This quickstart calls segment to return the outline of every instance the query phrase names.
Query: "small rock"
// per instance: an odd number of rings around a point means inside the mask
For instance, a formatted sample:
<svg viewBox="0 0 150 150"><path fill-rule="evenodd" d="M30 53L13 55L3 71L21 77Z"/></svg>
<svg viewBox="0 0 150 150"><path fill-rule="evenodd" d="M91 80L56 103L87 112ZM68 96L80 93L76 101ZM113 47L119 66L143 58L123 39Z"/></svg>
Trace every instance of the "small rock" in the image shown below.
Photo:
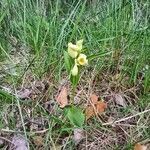
<svg viewBox="0 0 150 150"><path fill-rule="evenodd" d="M75 145L78 145L80 141L84 138L84 133L83 129L75 128L77 129L74 129L73 141L75 142Z"/></svg>
<svg viewBox="0 0 150 150"><path fill-rule="evenodd" d="M25 138L21 135L14 135L13 140L12 138L12 143L9 149L10 150L30 150L28 148L28 144Z"/></svg>

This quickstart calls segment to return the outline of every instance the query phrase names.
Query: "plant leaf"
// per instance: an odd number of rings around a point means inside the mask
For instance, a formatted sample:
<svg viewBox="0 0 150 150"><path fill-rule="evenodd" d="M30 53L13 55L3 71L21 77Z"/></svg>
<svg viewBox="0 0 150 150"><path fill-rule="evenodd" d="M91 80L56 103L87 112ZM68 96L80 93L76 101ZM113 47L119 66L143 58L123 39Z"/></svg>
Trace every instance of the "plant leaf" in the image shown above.
<svg viewBox="0 0 150 150"><path fill-rule="evenodd" d="M94 106L91 106L91 105L86 108L85 112L86 120L87 120L92 117L100 113L104 112L107 107L107 104L106 103L102 101L98 101Z"/></svg>
<svg viewBox="0 0 150 150"><path fill-rule="evenodd" d="M124 97L123 99L122 95L118 94L116 94L114 95L116 104L117 104L124 107L125 108L126 107L126 103Z"/></svg>
<svg viewBox="0 0 150 150"><path fill-rule="evenodd" d="M139 143L137 143L136 145L135 143L134 150L147 150L147 146L143 145L142 145Z"/></svg>
<svg viewBox="0 0 150 150"><path fill-rule="evenodd" d="M95 115L94 109L93 106L90 106L86 107L85 113L86 119L87 120Z"/></svg>
<svg viewBox="0 0 150 150"><path fill-rule="evenodd" d="M97 112L100 113L104 112L107 107L107 104L105 102L101 101L99 101L98 103L97 101L96 108Z"/></svg>
<svg viewBox="0 0 150 150"><path fill-rule="evenodd" d="M98 96L95 94L91 94L90 97L92 103L95 104L96 104L98 100Z"/></svg>
<svg viewBox="0 0 150 150"><path fill-rule="evenodd" d="M67 52L65 50L64 52L64 57L65 67L68 73L70 74L71 66L72 66L71 59Z"/></svg>
<svg viewBox="0 0 150 150"><path fill-rule="evenodd" d="M13 95L7 92L0 89L0 103L1 101L1 100L5 100L5 102L9 103L13 103L12 102L16 97Z"/></svg>
<svg viewBox="0 0 150 150"><path fill-rule="evenodd" d="M88 57L89 60L92 60L98 57L100 57L108 55L112 53L112 51L108 52L102 52L95 54L93 54L89 56Z"/></svg>
<svg viewBox="0 0 150 150"><path fill-rule="evenodd" d="M83 113L80 108L74 107L76 106L73 106L69 107L68 111L67 116L71 123L72 124L76 127L82 127L84 123L85 117Z"/></svg>
<svg viewBox="0 0 150 150"><path fill-rule="evenodd" d="M78 73L76 76L72 76L71 74L70 80L74 88L76 88L77 84L78 84L80 77Z"/></svg>
<svg viewBox="0 0 150 150"><path fill-rule="evenodd" d="M20 90L17 94L17 96L21 99L25 99L29 98L29 97L32 92L31 90L27 89L24 89Z"/></svg>
<svg viewBox="0 0 150 150"><path fill-rule="evenodd" d="M67 88L64 86L61 90L59 94L56 98L56 100L59 104L61 108L64 108L67 104L68 106L68 101L67 97L68 93L67 92Z"/></svg>

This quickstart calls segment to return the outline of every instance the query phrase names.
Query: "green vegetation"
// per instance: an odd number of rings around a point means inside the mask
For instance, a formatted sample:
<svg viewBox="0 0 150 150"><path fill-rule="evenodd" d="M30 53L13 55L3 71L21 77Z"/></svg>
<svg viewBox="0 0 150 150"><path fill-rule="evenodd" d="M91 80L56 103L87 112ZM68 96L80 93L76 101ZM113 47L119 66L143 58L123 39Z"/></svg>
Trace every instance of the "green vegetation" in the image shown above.
<svg viewBox="0 0 150 150"><path fill-rule="evenodd" d="M147 143L150 138L150 114L147 112L120 123L120 125L112 126L102 125L110 119L117 120L131 116L150 109L150 17L150 4L149 0L106 0L54 0L1 0L0 3L0 130L0 135L8 139L15 133L21 132L27 139L31 149L38 149L39 145L35 142L34 137L41 136L44 144L40 147L55 149L61 145L65 149L87 149L100 147L104 150L112 149L131 149L136 142L142 142ZM100 115L100 118L94 117L88 120L83 127L86 132L85 138L76 146L73 141L72 137L75 127L71 125L64 115L64 110L59 107L55 99L62 84L69 84L67 73L65 69L64 58L64 51L66 51L68 42L75 42L80 39L84 39L83 49L90 60L88 66L82 73L82 77L75 93L76 105L80 105L82 109L88 102L87 98L91 92L96 94L105 100L108 106L104 114ZM125 108L117 105L111 97L115 93L121 93L125 99L127 107ZM25 98L17 96L18 90L27 89ZM6 144L3 148L8 146Z"/></svg>

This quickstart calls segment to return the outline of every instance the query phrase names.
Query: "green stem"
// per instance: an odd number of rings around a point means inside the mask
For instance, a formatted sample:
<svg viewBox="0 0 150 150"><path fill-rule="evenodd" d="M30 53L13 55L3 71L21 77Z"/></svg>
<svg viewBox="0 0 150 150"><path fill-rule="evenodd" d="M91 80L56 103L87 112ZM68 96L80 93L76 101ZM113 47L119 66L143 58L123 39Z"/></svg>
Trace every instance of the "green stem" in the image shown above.
<svg viewBox="0 0 150 150"><path fill-rule="evenodd" d="M72 93L71 104L74 104L75 90L76 88L74 85L73 88Z"/></svg>

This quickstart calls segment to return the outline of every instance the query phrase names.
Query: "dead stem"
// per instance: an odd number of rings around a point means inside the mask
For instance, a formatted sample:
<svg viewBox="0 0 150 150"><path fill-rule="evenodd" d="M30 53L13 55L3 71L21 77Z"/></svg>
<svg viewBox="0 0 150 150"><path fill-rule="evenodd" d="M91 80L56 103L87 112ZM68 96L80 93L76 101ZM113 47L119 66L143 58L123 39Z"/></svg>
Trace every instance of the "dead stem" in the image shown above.
<svg viewBox="0 0 150 150"><path fill-rule="evenodd" d="M124 118L121 119L116 121L112 121L107 123L101 124L104 125L115 125L115 124L120 122L125 121L134 117L141 115L145 113L150 112L150 109L149 109L147 110L146 110L142 112L140 112L134 115Z"/></svg>

